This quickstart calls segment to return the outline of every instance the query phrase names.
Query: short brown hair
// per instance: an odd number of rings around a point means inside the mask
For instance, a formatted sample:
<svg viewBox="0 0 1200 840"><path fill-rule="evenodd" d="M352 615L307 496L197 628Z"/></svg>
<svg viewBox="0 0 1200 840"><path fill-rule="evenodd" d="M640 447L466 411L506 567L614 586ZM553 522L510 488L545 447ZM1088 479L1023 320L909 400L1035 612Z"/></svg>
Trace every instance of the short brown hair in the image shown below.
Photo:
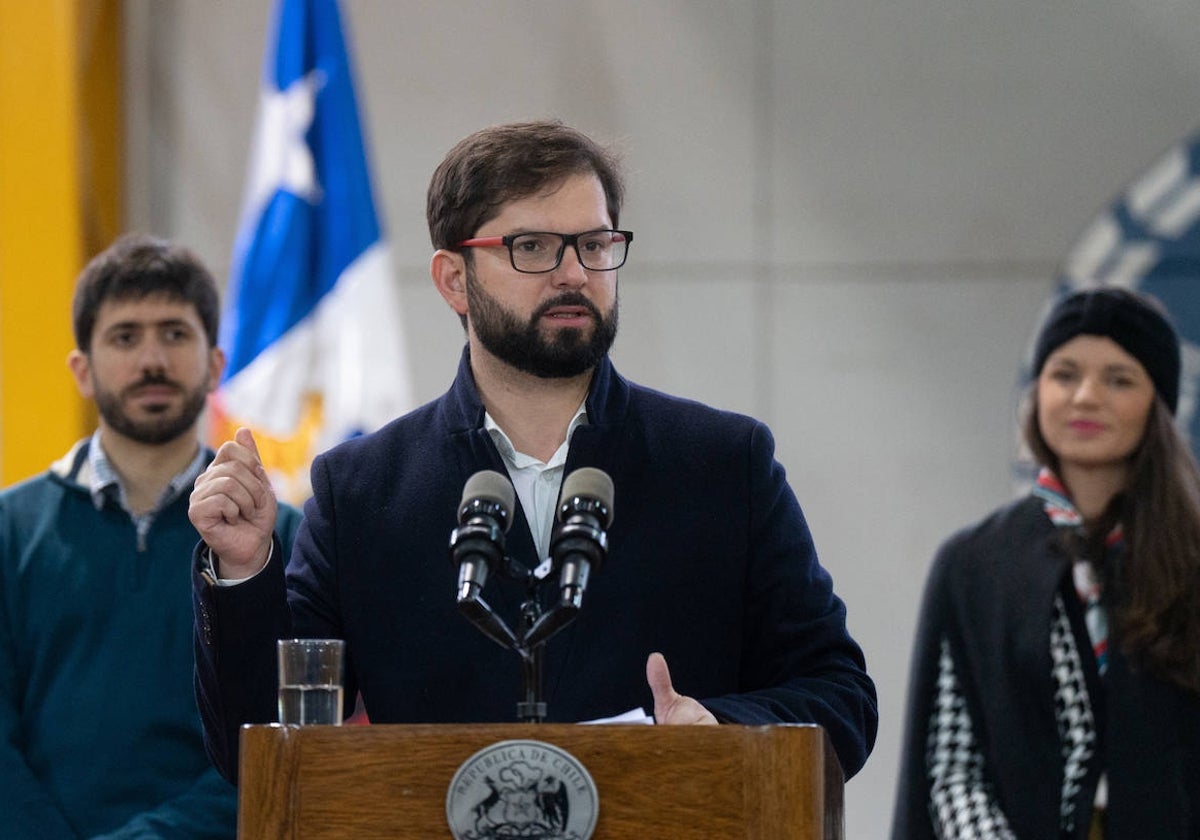
<svg viewBox="0 0 1200 840"><path fill-rule="evenodd" d="M210 347L216 347L219 322L219 293L214 278L195 253L185 247L144 234L133 233L121 236L89 262L78 277L73 302L73 328L77 349L88 354L98 311L104 302L137 300L156 295L193 305L202 324Z"/></svg>
<svg viewBox="0 0 1200 840"><path fill-rule="evenodd" d="M624 194L624 187L615 155L582 133L557 121L535 121L492 126L470 135L454 146L433 174L427 194L427 220L434 249L457 249L457 243L472 237L481 226L496 216L504 203L536 194L569 176L582 173L593 173L598 177L604 190L612 226L617 227Z"/></svg>

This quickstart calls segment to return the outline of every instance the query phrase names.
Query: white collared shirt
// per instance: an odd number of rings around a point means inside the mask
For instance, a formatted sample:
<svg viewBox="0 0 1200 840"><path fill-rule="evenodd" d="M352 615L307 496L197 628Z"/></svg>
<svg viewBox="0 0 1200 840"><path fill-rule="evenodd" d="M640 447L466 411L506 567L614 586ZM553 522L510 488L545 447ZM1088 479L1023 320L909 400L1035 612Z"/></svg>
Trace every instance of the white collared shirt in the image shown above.
<svg viewBox="0 0 1200 840"><path fill-rule="evenodd" d="M208 450L200 446L191 462L169 480L152 509L136 514L130 506L126 489L119 474L109 459L100 441L100 429L96 429L89 442L88 463L91 478L88 488L96 510L102 510L106 498L111 498L130 516L135 526L138 551L146 551L149 530L159 513L168 505L185 492L190 492L198 476L204 469L209 458Z"/></svg>
<svg viewBox="0 0 1200 840"><path fill-rule="evenodd" d="M484 427L490 434L503 460L529 525L538 557L530 565L537 565L549 555L549 545L571 437L576 428L587 423L586 403L581 403L569 424L564 441L547 462L517 451L506 433L496 423L489 413L485 412Z"/></svg>

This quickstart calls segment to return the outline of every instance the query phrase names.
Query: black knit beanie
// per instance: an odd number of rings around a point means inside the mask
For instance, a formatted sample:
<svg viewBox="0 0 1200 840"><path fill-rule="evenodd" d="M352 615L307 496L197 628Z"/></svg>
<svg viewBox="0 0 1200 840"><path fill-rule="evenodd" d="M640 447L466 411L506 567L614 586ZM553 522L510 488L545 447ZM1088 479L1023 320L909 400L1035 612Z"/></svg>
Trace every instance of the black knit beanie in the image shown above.
<svg viewBox="0 0 1200 840"><path fill-rule="evenodd" d="M1034 379L1039 375L1048 356L1061 345L1081 334L1108 337L1139 361L1153 382L1158 394L1174 415L1178 400L1180 369L1180 347L1177 334L1167 318L1144 298L1126 289L1118 287L1098 287L1074 292L1061 299L1053 308L1042 326L1035 345L1032 368Z"/></svg>

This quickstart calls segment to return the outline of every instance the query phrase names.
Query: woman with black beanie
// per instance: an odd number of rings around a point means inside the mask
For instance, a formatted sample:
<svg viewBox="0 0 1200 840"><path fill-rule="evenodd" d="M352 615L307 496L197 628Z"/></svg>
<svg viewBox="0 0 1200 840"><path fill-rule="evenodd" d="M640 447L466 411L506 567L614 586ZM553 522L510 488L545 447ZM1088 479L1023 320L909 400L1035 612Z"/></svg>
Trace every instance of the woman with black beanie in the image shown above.
<svg viewBox="0 0 1200 840"><path fill-rule="evenodd" d="M1041 469L1031 493L951 538L938 552L926 586L912 662L904 743L892 840L983 838L1109 838L1200 838L1200 471L1172 422L1179 398L1180 346L1175 331L1155 301L1123 289L1102 287L1072 293L1054 305L1036 340L1024 420L1024 436Z"/></svg>

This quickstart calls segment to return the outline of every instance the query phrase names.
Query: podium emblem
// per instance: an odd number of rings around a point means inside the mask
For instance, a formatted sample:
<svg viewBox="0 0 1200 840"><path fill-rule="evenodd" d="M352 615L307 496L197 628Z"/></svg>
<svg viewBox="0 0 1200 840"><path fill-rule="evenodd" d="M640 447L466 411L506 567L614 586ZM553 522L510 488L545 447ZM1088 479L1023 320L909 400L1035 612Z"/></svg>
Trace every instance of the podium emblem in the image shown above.
<svg viewBox="0 0 1200 840"><path fill-rule="evenodd" d="M450 830L457 840L589 840L594 830L598 813L598 791L592 778L584 766L565 750L544 742L532 740L508 740L495 743L478 751L461 765L452 780L447 793L446 812Z"/></svg>

